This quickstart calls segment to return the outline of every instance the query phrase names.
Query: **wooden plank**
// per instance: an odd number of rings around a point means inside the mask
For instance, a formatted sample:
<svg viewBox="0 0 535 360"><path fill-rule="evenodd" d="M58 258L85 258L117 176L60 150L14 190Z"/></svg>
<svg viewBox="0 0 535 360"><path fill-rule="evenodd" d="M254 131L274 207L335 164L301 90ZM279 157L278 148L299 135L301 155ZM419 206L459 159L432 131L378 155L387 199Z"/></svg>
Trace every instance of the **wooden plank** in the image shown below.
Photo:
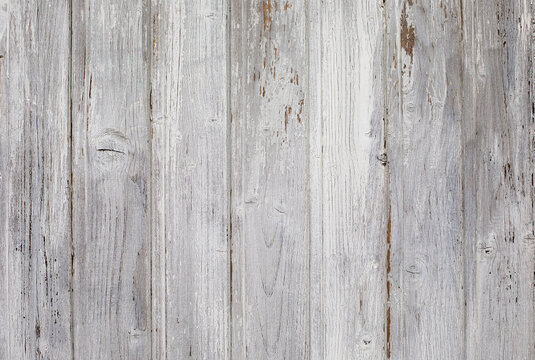
<svg viewBox="0 0 535 360"><path fill-rule="evenodd" d="M0 120L0 159L0 195L1 213L5 214L9 214L9 195L8 191L9 187L8 176L9 163L7 159L9 155L9 138L10 134L9 130L8 106L9 102L8 93L8 65L7 67L10 15L7 0L2 0L0 3ZM2 216L0 219L0 227L1 231L0 242L0 255L2 259L0 262L0 324L6 324L0 328L0 358L8 358L9 354L9 278L8 274L9 259L9 225L8 216Z"/></svg>
<svg viewBox="0 0 535 360"><path fill-rule="evenodd" d="M309 208L310 254L309 274L310 284L309 293L310 305L310 360L325 359L325 323L323 305L324 300L323 285L323 131L322 98L323 94L322 57L322 24L323 2L314 0L308 2L307 13L308 55L308 99L307 114L309 125L308 133L309 159Z"/></svg>
<svg viewBox="0 0 535 360"><path fill-rule="evenodd" d="M150 165L149 138L149 78L148 7L143 0L123 1L73 0L72 53L73 179L74 285L74 357L82 359L148 359L151 355L150 252L149 225L149 198L148 194Z"/></svg>
<svg viewBox="0 0 535 360"><path fill-rule="evenodd" d="M395 161L395 148L391 143L395 135L391 125L401 121L401 101L400 80L401 74L399 64L399 15L396 11L398 1L384 1L384 32L383 39L384 43L383 66L384 73L383 82L383 92L384 100L385 156L387 171L386 187L388 212L387 219L387 246L385 255L387 259L386 263L387 285L385 337L386 359L392 359L392 348L397 349L398 354L402 353L402 342L403 324L402 318L393 318L393 313L396 308L401 311L401 288L402 242L395 240L401 238L400 227L392 227L397 211L393 205L400 200L399 182L391 182L392 174L395 174L395 162L392 166L390 161ZM398 145L397 151L401 150Z"/></svg>
<svg viewBox="0 0 535 360"><path fill-rule="evenodd" d="M230 359L230 344L229 205L229 186L227 164L228 129L227 62L228 49L227 36L228 1L213 0L177 2L168 0L160 0L152 2L152 120L153 138L152 142L153 236L153 281L154 323L153 356L161 359L165 353L168 359Z"/></svg>
<svg viewBox="0 0 535 360"><path fill-rule="evenodd" d="M49 3L45 1L0 1L0 201L2 205L0 246L2 279L0 283L0 359L67 359L72 357L70 329L71 320L70 297L71 263L70 200L69 81L69 2Z"/></svg>
<svg viewBox="0 0 535 360"><path fill-rule="evenodd" d="M51 5L41 0L0 0L0 214L0 343L0 359L161 359L166 358L229 359L531 359L535 353L535 261L534 184L535 138L533 5L526 1L390 1L276 0L125 1L75 0Z"/></svg>
<svg viewBox="0 0 535 360"><path fill-rule="evenodd" d="M463 46L465 50L464 99L463 143L464 147L465 225L467 275L467 359L532 359L535 355L535 236L533 203L534 199L534 159L535 129L533 104L534 98L533 59L533 6L527 1L511 2L494 0L486 1L464 2Z"/></svg>
<svg viewBox="0 0 535 360"><path fill-rule="evenodd" d="M315 275L311 284L313 291L316 282L320 282L321 290L312 292L312 306L319 301L322 314L319 324L321 330L314 329L313 348L314 359L332 358L337 359L382 359L386 356L387 296L387 224L386 159L384 155L383 56L384 15L381 4L375 1L347 2L313 1L312 6L316 7L318 23L309 34L311 55L310 70L311 171L312 197L311 210L315 220L310 222L313 230L321 223L321 230L314 230L313 245L312 274L316 274L321 266L321 276Z"/></svg>
<svg viewBox="0 0 535 360"><path fill-rule="evenodd" d="M306 41L306 8L304 0L283 1L267 0L262 2L234 0L231 4L232 68L232 195L232 277L233 359L301 359L309 357L309 284L308 173L307 64Z"/></svg>
<svg viewBox="0 0 535 360"><path fill-rule="evenodd" d="M386 2L388 49L386 63L390 76L387 86L388 131L387 144L390 173L391 211L391 295L390 351L388 355L393 359L461 359L464 355L463 227L462 205L463 201L461 133L462 89L461 83L462 63L461 32L462 14L458 1L425 2L405 0Z"/></svg>

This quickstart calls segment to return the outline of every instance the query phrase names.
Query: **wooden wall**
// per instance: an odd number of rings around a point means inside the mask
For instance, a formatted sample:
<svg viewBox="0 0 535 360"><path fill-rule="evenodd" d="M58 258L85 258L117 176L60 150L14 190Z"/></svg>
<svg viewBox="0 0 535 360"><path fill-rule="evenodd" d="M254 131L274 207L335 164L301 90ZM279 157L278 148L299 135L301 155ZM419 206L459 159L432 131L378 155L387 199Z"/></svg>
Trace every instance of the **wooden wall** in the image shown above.
<svg viewBox="0 0 535 360"><path fill-rule="evenodd" d="M535 77L535 5L526 0L423 1L407 0L0 0L0 359L98 359L351 360L355 359L448 360L535 359Z"/></svg>

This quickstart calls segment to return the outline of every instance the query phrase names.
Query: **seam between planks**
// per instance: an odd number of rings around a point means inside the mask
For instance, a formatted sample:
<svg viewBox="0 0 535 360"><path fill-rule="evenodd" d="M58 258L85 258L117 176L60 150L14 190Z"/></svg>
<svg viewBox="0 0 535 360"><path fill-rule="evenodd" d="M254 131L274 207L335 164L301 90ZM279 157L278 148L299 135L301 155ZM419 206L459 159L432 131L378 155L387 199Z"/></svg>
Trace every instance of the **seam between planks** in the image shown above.
<svg viewBox="0 0 535 360"><path fill-rule="evenodd" d="M403 81L402 60L401 51L402 47L401 38L401 34L397 34L400 27L399 19L396 16L395 25L395 29L397 36L396 37L394 53L401 55L396 58L397 66L397 77L399 80L399 97L397 113L400 121L401 133L402 135L404 133L403 118L404 114L403 107ZM405 263L405 245L404 247L405 240L404 235L405 225L404 221L400 221L398 232L401 234L399 241L400 257L400 263L402 267ZM404 290L404 278L405 280L404 272L399 268L399 287ZM401 295L398 308L404 309L405 297ZM401 203L405 204L405 194L402 187L401 192ZM405 353L403 347L400 351L401 360L405 360ZM401 153L405 154L405 145L402 141L401 148ZM401 167L400 174L401 178L404 178L404 167ZM401 315L401 319L397 320L403 322L403 315ZM402 330L402 336L404 336L404 330ZM392 197L392 193L390 193L390 197ZM391 180L389 179L389 184Z"/></svg>
<svg viewBox="0 0 535 360"><path fill-rule="evenodd" d="M6 288L5 286L7 306L9 307L10 301L10 296L9 285L8 281L10 277L9 269L9 244L10 246L9 237L9 223L7 220L5 223L5 244L6 248L5 253L6 275L5 279L6 281ZM6 63L7 75L10 76L10 66L11 62L9 61L10 57L10 37L11 31L7 31L6 38L6 53L3 58L7 60ZM8 330L7 339L7 352L8 358L11 358L10 335L11 337L11 321L9 321L7 326ZM9 124L10 114L10 107L6 105L6 112ZM10 190L10 186L7 186L6 188L7 195L7 199L11 198ZM11 2L8 2L8 14L11 14ZM11 20L8 20L8 26L11 27ZM10 151L9 141L8 143L8 151ZM7 96L9 102L9 92ZM9 204L5 207L8 208ZM8 204L10 202L5 202Z"/></svg>
<svg viewBox="0 0 535 360"><path fill-rule="evenodd" d="M152 190L153 186L153 139L152 116L153 111L152 106L152 64L153 52L151 46L151 42L154 32L152 17L152 11L153 1L149 0L147 7L148 16L144 17L147 24L145 28L146 35L144 44L147 57L147 63L146 67L147 77L147 89L149 104L147 111L147 129L148 167L147 197L148 207L147 205L148 235L147 235L150 244L149 249L149 263L150 295L148 301L149 303L150 315L149 319L150 323L149 327L151 332L150 337L150 347L149 352L151 360L153 358L154 340L154 326L153 295L153 287L154 283L153 276L153 225L153 194Z"/></svg>
<svg viewBox="0 0 535 360"><path fill-rule="evenodd" d="M69 61L68 78L69 84L68 89L69 93L68 97L69 141L69 166L70 173L69 196L69 213L70 217L69 221L70 229L70 246L71 258L70 295L69 299L70 303L70 324L71 346L71 356L73 360L75 359L75 333L74 328L75 324L74 317L74 255L74 234L73 211L73 200L74 178L73 170L74 168L73 161L74 157L73 134L73 100L72 95L73 91L73 0L69 0Z"/></svg>
<svg viewBox="0 0 535 360"><path fill-rule="evenodd" d="M226 162L227 198L227 221L226 225L227 239L227 277L229 289L228 300L228 340L227 340L229 360L232 360L233 338L233 297L232 290L233 292L232 245L232 185L232 93L232 0L227 0L226 33L227 31L226 42L227 40L226 49L226 97L227 114L226 125Z"/></svg>
<svg viewBox="0 0 535 360"><path fill-rule="evenodd" d="M306 126L306 171L306 180L305 187L306 191L307 215L307 236L308 244L307 248L308 254L307 259L308 263L307 280L308 297L307 302L308 309L307 314L308 319L307 324L308 325L307 338L308 344L306 346L309 360L311 358L312 342L312 333L311 329L312 325L311 280L312 248L311 215L311 165L310 167L311 157L310 153L311 149L310 142L311 141L310 108L310 50L310 30L309 13L310 7L309 0L304 0L305 14L305 38L306 70L307 72L306 91L305 95L307 99L305 104L306 108L306 115L307 119Z"/></svg>
<svg viewBox="0 0 535 360"><path fill-rule="evenodd" d="M468 309L467 307L469 274L468 264L466 254L469 249L466 240L466 225L465 208L466 204L465 191L465 155L466 133L464 124L465 120L465 105L464 96L461 96L460 102L461 110L461 122L460 133L461 139L460 143L461 169L460 168L461 176L461 231L462 257L463 283L463 301L464 305L463 312L463 340L462 349L463 359L467 360L468 326ZM465 65L466 57L464 42L463 4L463 0L459 0L458 4L460 13L460 42L459 44L461 57L460 76L460 82L461 94L465 93L465 88L464 79L465 73L464 69Z"/></svg>
<svg viewBox="0 0 535 360"><path fill-rule="evenodd" d="M385 241L386 243L386 264L385 269L386 279L386 303L384 315L385 317L385 348L385 355L389 360L391 353L391 343L390 339L391 333L391 321L390 317L391 309L390 298L391 282L390 278L391 264L391 230L390 228L391 214L390 173L388 155L389 151L387 146L388 142L387 136L388 132L388 100L387 91L388 85L387 72L387 59L388 53L387 49L388 33L386 9L385 3L383 1L382 10L383 30L382 39L383 43L382 48L382 64L381 62L382 79L383 113L383 152L386 157L386 161L384 175L384 185L385 217L387 220L387 229Z"/></svg>
<svg viewBox="0 0 535 360"><path fill-rule="evenodd" d="M323 337L321 346L322 358L325 360L325 351L326 335L324 317L324 258L323 254L324 246L324 210L325 204L323 200L324 190L324 158L323 154L324 138L323 104L323 86L322 86L319 93L320 109L320 129L321 133L320 140L321 151L320 158L320 187L321 195L320 193L321 209L321 254L322 252L321 261L321 280L320 303L320 315L322 330L321 328L322 337ZM322 67L324 59L323 48L324 38L323 36L322 13L321 2L318 11L318 22L320 37L320 67ZM323 72L321 69L320 74L320 84L323 85Z"/></svg>

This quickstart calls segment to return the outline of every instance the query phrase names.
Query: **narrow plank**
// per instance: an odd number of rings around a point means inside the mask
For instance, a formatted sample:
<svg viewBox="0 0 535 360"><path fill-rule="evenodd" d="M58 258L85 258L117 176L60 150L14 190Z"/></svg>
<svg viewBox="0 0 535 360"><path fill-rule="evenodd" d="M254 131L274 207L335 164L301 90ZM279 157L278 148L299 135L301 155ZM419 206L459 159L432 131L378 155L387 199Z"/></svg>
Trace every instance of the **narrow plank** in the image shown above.
<svg viewBox="0 0 535 360"><path fill-rule="evenodd" d="M535 130L533 106L534 97L533 60L533 5L527 1L510 2L496 0L468 2L463 3L465 64L464 83L465 114L463 123L465 208L465 228L467 275L467 359L532 359L535 355L535 235L533 203L534 199L534 158Z"/></svg>
<svg viewBox="0 0 535 360"><path fill-rule="evenodd" d="M154 323L153 358L186 359L230 359L230 351L229 198L227 159L228 98L227 93L227 28L228 2L219 0L185 1L158 0L152 2L152 54L151 83L153 146L152 152L153 266L153 297Z"/></svg>
<svg viewBox="0 0 535 360"><path fill-rule="evenodd" d="M74 273L74 357L82 359L148 359L151 355L151 331L149 214L149 125L148 49L148 7L143 0L126 1L73 0L72 54L73 190Z"/></svg>
<svg viewBox="0 0 535 360"><path fill-rule="evenodd" d="M3 121L0 121L0 197L1 211L4 215L9 213L9 197L8 192L9 186L8 177L9 161L7 161L9 154L9 135L8 100L8 65L7 61L8 55L9 27L9 21L10 15L8 6L8 0L0 0L0 117ZM9 278L8 274L9 228L8 216L2 216L0 219L0 227L2 234L0 238L0 255L2 259L0 263L0 323L5 325L0 328L0 358L8 358L9 354L9 305L8 284Z"/></svg>
<svg viewBox="0 0 535 360"><path fill-rule="evenodd" d="M308 132L309 152L309 210L310 252L309 276L310 282L309 296L310 300L310 360L325 359L325 322L323 304L323 199L323 131L322 98L323 94L322 55L322 1L308 1L307 12L308 77L308 106L306 107L309 126Z"/></svg>
<svg viewBox="0 0 535 360"><path fill-rule="evenodd" d="M233 359L305 359L309 357L309 290L308 165L307 72L306 31L306 8L304 0L287 0L243 1L233 0L231 9L232 63L232 166L232 277Z"/></svg>
<svg viewBox="0 0 535 360"><path fill-rule="evenodd" d="M386 316L387 320L385 326L385 359L392 359L392 348L397 349L398 354L402 353L403 318L393 318L396 308L401 311L402 300L401 291L402 247L400 226L392 227L396 222L397 211L395 204L401 201L399 181L392 182L392 175L396 173L395 165L396 155L395 150L399 151L402 150L400 146L396 149L392 140L395 136L398 129L392 129L392 124L401 123L401 100L400 81L401 73L399 63L399 15L396 11L399 5L397 0L384 1L384 40L383 68L384 74L383 81L385 142L384 143L387 172L386 188L387 194L387 246L385 256L387 257L386 266L387 279Z"/></svg>
<svg viewBox="0 0 535 360"><path fill-rule="evenodd" d="M376 1L345 2L327 1L313 1L312 5L318 10L318 24L309 35L311 51L320 53L311 55L310 82L311 106L311 173L312 195L311 214L317 214L311 224L321 222L321 235L314 236L313 251L313 264L312 275L317 273L316 267L321 266L321 276L315 275L311 285L314 290L315 282L320 281L322 290L313 292L312 304L321 303L322 319L312 341L315 359L382 359L386 357L387 297L387 222L386 159L384 154L383 53L384 16L381 3ZM318 190L322 193L314 197Z"/></svg>
<svg viewBox="0 0 535 360"><path fill-rule="evenodd" d="M390 345L389 356L393 359L459 359L464 357L464 278L463 247L461 126L462 96L461 76L462 72L461 28L462 14L458 1L424 2L412 0L386 2L388 49L386 66L390 75L387 84L388 133L387 144L390 173L391 208L390 228L391 244Z"/></svg>
<svg viewBox="0 0 535 360"><path fill-rule="evenodd" d="M71 320L70 296L71 278L70 186L69 67L70 22L68 2L50 2L34 0L0 2L0 199L3 209L0 222L2 227L0 243L2 279L0 283L0 359L68 359L72 357L70 328Z"/></svg>

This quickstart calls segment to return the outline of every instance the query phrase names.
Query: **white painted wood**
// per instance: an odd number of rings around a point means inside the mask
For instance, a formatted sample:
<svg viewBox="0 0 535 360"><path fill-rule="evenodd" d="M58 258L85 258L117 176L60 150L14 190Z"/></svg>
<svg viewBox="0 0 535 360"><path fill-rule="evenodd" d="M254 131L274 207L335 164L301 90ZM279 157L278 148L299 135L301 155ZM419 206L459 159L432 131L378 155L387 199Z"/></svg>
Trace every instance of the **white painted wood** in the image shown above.
<svg viewBox="0 0 535 360"><path fill-rule="evenodd" d="M341 359L505 359L526 360L535 358L534 99L533 5L527 1L456 1L210 0L188 1L158 0L75 0L67 2L0 0L0 359Z"/></svg>
<svg viewBox="0 0 535 360"><path fill-rule="evenodd" d="M533 59L533 11L531 2L476 1L463 3L465 64L463 81L465 90L464 103L463 139L465 158L464 174L465 184L465 229L467 281L467 344L466 359L533 359L535 355L535 238L533 202L534 198L534 166Z"/></svg>
<svg viewBox="0 0 535 360"><path fill-rule="evenodd" d="M309 146L308 160L309 164L309 207L310 257L309 273L310 285L309 291L310 305L310 360L325 359L325 320L323 314L324 290L323 279L323 158L322 99L323 93L322 78L322 26L321 21L322 7L323 1L309 1L307 10L308 58L308 97L307 116L309 124L308 136Z"/></svg>
<svg viewBox="0 0 535 360"><path fill-rule="evenodd" d="M0 1L0 199L1 213L8 214L9 210L9 178L8 174L9 164L9 112L8 106L9 102L8 93L10 86L8 82L8 56L9 40L8 36L9 32L9 10L7 0ZM6 358L9 354L9 278L8 270L9 248L9 222L7 216L0 216L0 256L2 260L0 262L0 323L5 325L0 328L0 358Z"/></svg>
<svg viewBox="0 0 535 360"><path fill-rule="evenodd" d="M81 359L149 359L151 354L150 254L149 221L150 200L148 195L150 166L149 139L149 46L147 30L149 8L142 0L127 1L73 0L72 47L72 73L73 179L74 283L74 358Z"/></svg>
<svg viewBox="0 0 535 360"><path fill-rule="evenodd" d="M390 358L395 359L459 359L464 357L464 306L463 219L462 206L463 202L461 129L462 117L462 85L461 13L458 1L425 2L406 0L388 2L386 6L388 47L385 66L389 69L390 76L387 85L388 132L386 145L390 172L391 240L391 295Z"/></svg>
<svg viewBox="0 0 535 360"><path fill-rule="evenodd" d="M232 359L309 359L309 285L308 172L307 64L306 41L306 2L302 0L286 1L266 0L262 2L254 1L232 1L231 15L232 55L232 124L232 214L233 344Z"/></svg>
<svg viewBox="0 0 535 360"><path fill-rule="evenodd" d="M387 244L386 251L387 297L385 307L386 324L385 329L385 359L392 359L393 349L397 349L397 354L402 353L402 339L397 337L403 333L403 323L400 317L393 317L397 306L399 310L401 303L401 286L400 279L402 260L402 242L395 240L400 238L400 226L393 227L397 213L396 208L392 206L399 198L399 181L392 182L392 176L395 172L394 165L391 164L392 158L398 154L392 145L392 139L397 134L392 129L391 124L400 122L401 116L400 107L401 103L400 80L401 74L399 64L399 15L395 10L398 5L397 1L385 1L383 6L383 42L384 50L382 62L384 70L383 87L384 107L385 155L387 175L386 183L387 199Z"/></svg>
<svg viewBox="0 0 535 360"><path fill-rule="evenodd" d="M71 359L71 335L70 283L71 263L70 203L69 88L69 2L1 1L0 6L0 200L2 205L0 225L0 269L2 273L0 283L0 359Z"/></svg>
<svg viewBox="0 0 535 360"><path fill-rule="evenodd" d="M9 149L8 130L9 125L8 114L8 81L7 70L8 28L8 23L9 15L7 5L7 0L4 0L0 5L0 94L0 195L1 213L7 214L9 210L9 198L8 191L9 187L7 171L9 167L8 158ZM0 263L0 323L5 324L9 324L9 320L8 312L9 308L8 281L9 222L6 216L0 217L0 229L2 235L0 237L0 256L2 260ZM9 325L0 328L0 357L4 358L8 356L9 346Z"/></svg>
<svg viewBox="0 0 535 360"><path fill-rule="evenodd" d="M153 136L152 140L153 280L154 323L153 354L154 358L185 359L230 359L230 299L229 188L227 164L228 129L227 64L228 55L227 30L228 2L216 0L190 1L182 2L160 0L152 2L152 57L151 86Z"/></svg>
<svg viewBox="0 0 535 360"><path fill-rule="evenodd" d="M309 35L311 56L310 89L313 101L310 107L311 135L311 170L312 198L311 209L314 219L311 223L314 241L311 274L315 275L312 285L312 305L319 301L322 315L312 340L315 359L378 359L386 357L387 313L385 306L387 299L387 194L385 190L386 160L384 156L384 118L382 70L383 38L383 15L380 2L371 1L355 2L315 1L314 5L318 24ZM314 282L321 283L321 289L315 291Z"/></svg>

